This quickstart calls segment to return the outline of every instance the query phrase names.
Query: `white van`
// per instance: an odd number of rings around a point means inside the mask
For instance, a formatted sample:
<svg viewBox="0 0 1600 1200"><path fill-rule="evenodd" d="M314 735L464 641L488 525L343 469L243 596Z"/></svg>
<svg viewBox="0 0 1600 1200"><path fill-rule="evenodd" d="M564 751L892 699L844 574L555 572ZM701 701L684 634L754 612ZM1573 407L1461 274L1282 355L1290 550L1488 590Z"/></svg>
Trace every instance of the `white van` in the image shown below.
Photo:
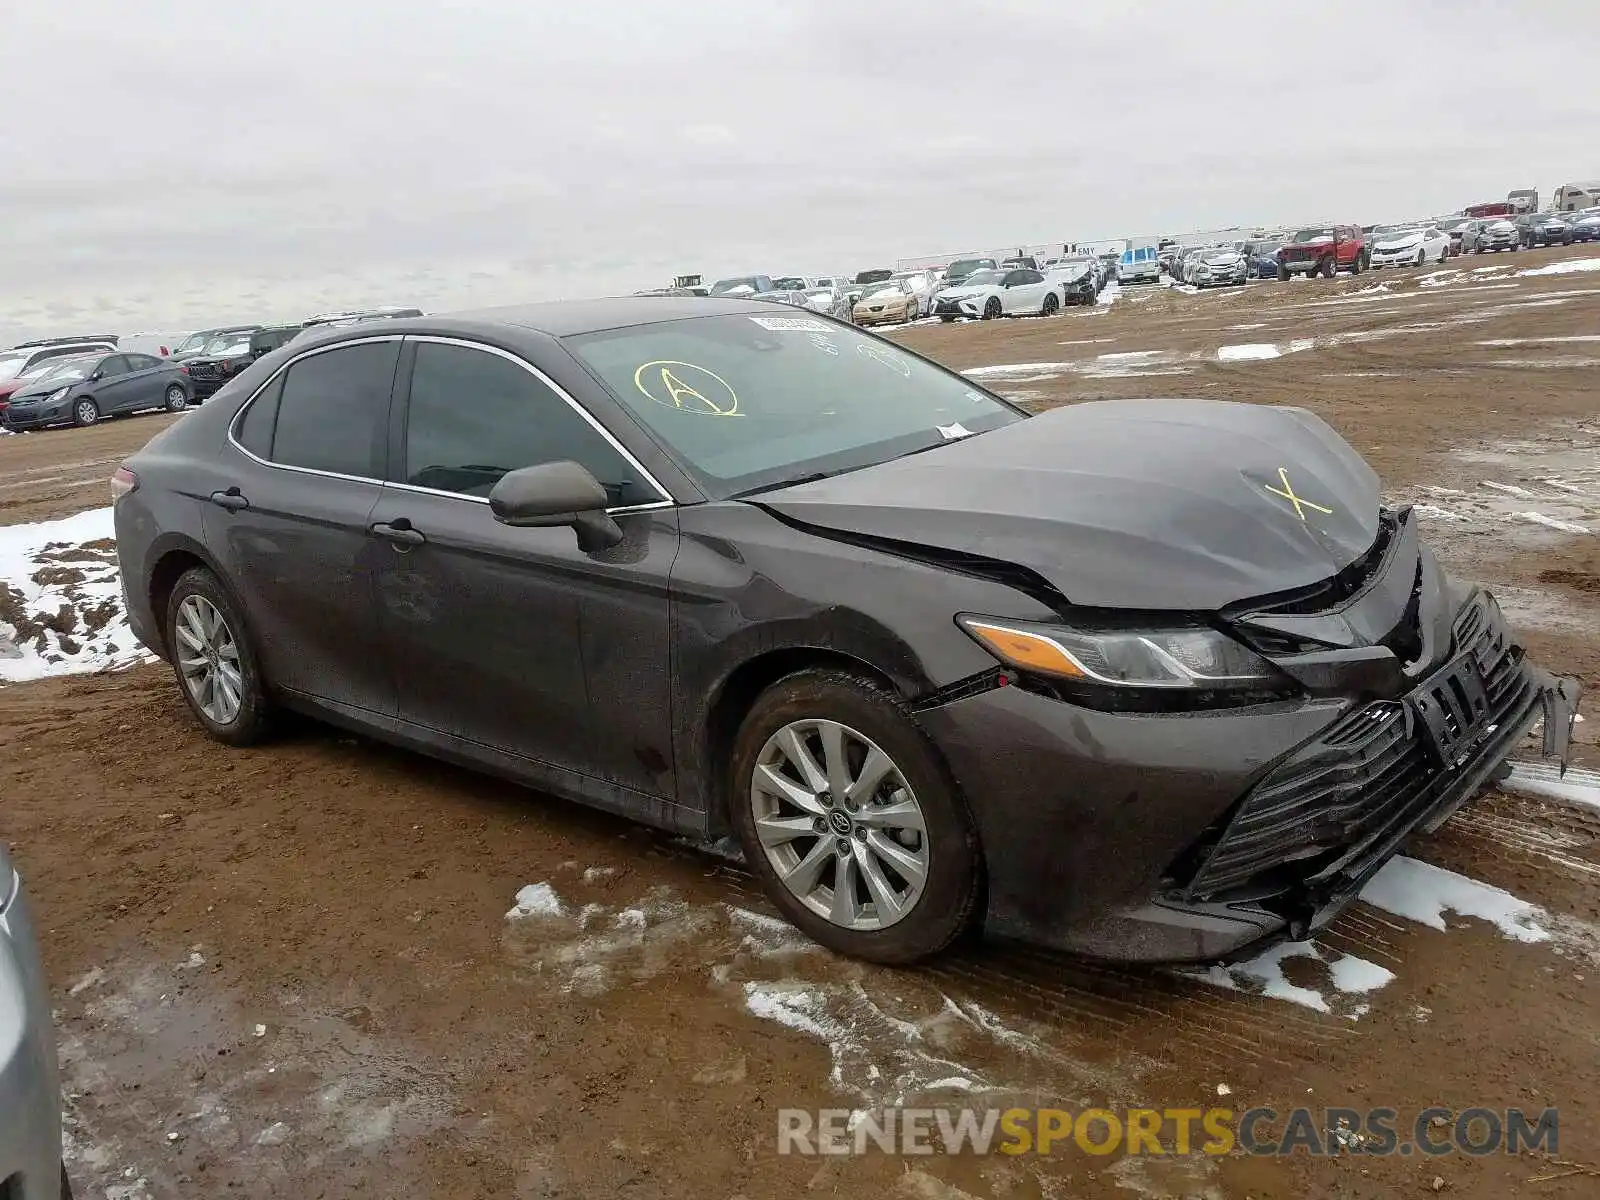
<svg viewBox="0 0 1600 1200"><path fill-rule="evenodd" d="M1119 284L1138 282L1159 283L1161 267L1158 255L1158 244L1156 239L1131 239L1117 262L1116 275Z"/></svg>

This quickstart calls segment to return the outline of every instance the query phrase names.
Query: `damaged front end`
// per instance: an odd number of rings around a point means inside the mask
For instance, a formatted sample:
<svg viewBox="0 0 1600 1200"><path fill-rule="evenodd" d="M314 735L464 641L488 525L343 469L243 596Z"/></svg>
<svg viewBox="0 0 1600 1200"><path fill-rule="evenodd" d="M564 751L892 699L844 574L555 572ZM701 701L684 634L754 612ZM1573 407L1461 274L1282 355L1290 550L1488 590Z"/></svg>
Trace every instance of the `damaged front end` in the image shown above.
<svg viewBox="0 0 1600 1200"><path fill-rule="evenodd" d="M1231 809L1173 862L1157 907L1211 917L1243 917L1272 933L1265 940L1305 938L1330 922L1415 831L1431 832L1491 781L1522 737L1542 719L1544 752L1565 766L1581 688L1533 665L1513 637L1492 594L1452 584L1420 541L1409 509L1385 514L1374 550L1315 593L1238 607L1225 617L1236 633L1315 695L1351 697L1352 707L1319 734L1269 765Z"/></svg>

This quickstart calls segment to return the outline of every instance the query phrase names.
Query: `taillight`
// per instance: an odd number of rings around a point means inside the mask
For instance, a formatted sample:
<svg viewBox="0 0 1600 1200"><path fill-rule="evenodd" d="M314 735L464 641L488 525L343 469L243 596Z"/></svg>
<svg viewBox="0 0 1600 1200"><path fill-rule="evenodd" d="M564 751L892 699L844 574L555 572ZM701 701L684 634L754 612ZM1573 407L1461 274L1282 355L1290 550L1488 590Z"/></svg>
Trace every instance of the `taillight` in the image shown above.
<svg viewBox="0 0 1600 1200"><path fill-rule="evenodd" d="M180 371L187 376L191 373L188 365L180 365Z"/></svg>
<svg viewBox="0 0 1600 1200"><path fill-rule="evenodd" d="M111 476L110 481L113 503L133 492L140 485L136 474L124 466L119 466Z"/></svg>

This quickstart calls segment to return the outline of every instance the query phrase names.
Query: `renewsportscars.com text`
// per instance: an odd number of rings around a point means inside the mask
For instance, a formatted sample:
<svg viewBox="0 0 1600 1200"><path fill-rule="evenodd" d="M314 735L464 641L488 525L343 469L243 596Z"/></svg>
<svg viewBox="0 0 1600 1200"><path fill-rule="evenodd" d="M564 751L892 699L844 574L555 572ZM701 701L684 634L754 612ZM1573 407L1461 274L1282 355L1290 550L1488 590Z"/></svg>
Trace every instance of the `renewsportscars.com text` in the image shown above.
<svg viewBox="0 0 1600 1200"><path fill-rule="evenodd" d="M778 1115L778 1153L788 1155L858 1155L876 1151L901 1155L964 1154L1214 1155L1242 1153L1265 1156L1362 1154L1436 1157L1458 1153L1474 1156L1558 1151L1558 1110L1427 1108L1406 1116L1391 1108L1298 1108L1281 1113L1265 1106L1239 1111L1221 1108L1066 1109L893 1108L878 1111L781 1109Z"/></svg>

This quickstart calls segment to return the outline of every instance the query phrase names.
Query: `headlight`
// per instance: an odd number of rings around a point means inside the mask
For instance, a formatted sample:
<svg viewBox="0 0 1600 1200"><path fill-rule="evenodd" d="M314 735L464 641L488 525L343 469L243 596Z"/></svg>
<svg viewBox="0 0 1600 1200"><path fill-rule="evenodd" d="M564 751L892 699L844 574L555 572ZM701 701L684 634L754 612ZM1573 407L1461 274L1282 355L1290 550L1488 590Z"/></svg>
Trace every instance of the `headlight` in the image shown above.
<svg viewBox="0 0 1600 1200"><path fill-rule="evenodd" d="M46 398L46 403L52 403L64 399L70 390L70 387L64 386L50 393Z"/></svg>
<svg viewBox="0 0 1600 1200"><path fill-rule="evenodd" d="M1059 626L997 620L962 614L956 622L971 636L1003 662L1019 670L1083 684L1123 688L1171 688L1213 690L1271 688L1285 679L1270 663L1240 643L1215 630L1203 627L1163 630L1129 630L1085 631Z"/></svg>

